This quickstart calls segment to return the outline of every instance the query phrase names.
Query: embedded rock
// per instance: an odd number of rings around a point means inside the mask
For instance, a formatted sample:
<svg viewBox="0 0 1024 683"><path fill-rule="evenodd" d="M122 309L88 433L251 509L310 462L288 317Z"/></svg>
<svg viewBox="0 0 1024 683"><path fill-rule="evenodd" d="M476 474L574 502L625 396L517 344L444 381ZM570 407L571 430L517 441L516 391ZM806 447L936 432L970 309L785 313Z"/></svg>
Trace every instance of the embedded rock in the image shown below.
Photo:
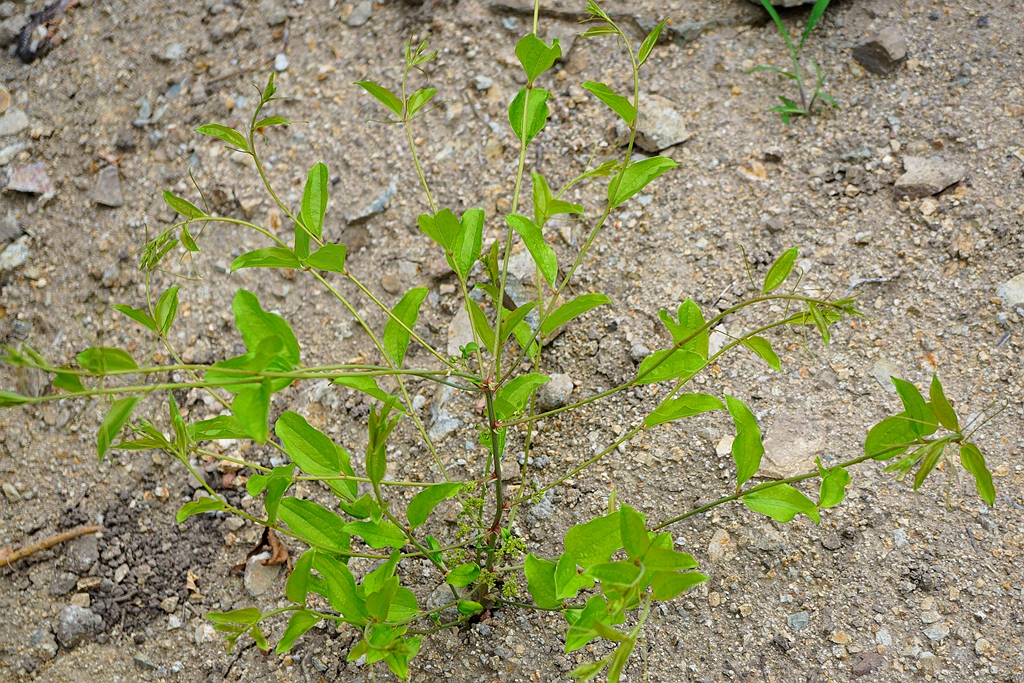
<svg viewBox="0 0 1024 683"><path fill-rule="evenodd" d="M892 72L907 55L907 47L906 40L900 31L893 27L886 27L878 33L870 37L863 43L853 48L853 58L865 69L880 76Z"/></svg>
<svg viewBox="0 0 1024 683"><path fill-rule="evenodd" d="M902 198L917 199L932 195L938 194L948 187L964 179L967 170L959 164L944 161L937 157L907 157L903 158L905 173L896 180L894 187L896 196Z"/></svg>

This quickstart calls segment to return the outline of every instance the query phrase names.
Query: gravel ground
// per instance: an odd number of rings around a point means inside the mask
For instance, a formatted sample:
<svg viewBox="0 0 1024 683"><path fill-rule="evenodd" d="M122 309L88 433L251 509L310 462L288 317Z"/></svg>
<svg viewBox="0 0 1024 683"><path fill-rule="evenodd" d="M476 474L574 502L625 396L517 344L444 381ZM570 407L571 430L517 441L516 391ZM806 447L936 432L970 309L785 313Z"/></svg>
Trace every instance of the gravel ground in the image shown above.
<svg viewBox="0 0 1024 683"><path fill-rule="evenodd" d="M1007 407L978 437L998 486L994 508L979 501L969 477L945 466L916 494L872 463L855 469L847 500L816 526L804 517L783 527L740 506L724 506L671 527L680 549L693 552L712 580L655 610L645 641L650 681L783 681L1024 680L1024 573L1022 569L1024 314L1009 309L1002 284L1024 270L1021 7L1017 0L952 4L861 0L836 2L809 43L840 106L787 127L766 110L790 86L748 68L786 61L778 32L748 0L690 0L663 5L608 2L629 29L670 15L674 40L654 49L642 93L670 101L693 137L662 152L682 164L620 210L584 262L577 288L607 293L613 300L561 334L543 360L543 371L571 375L577 400L630 377L641 354L671 341L656 315L690 295L710 316L752 292L743 269L744 250L758 278L785 247L799 246L803 290L825 294L856 289L868 317L835 326L832 345L777 335L783 373L739 352L709 369L700 390L739 396L755 411L780 469L818 454L826 464L857 455L867 427L897 410L898 398L879 378L893 373L924 386L936 369L962 415L977 415L993 401ZM513 44L529 21L520 8L471 0L450 4L307 2L105 3L84 0L63 15L51 52L29 65L4 57L0 73L12 100L0 124L0 340L31 345L59 363L97 342L161 360L157 347L109 305L144 301L135 250L174 218L159 198L163 188L196 200L190 170L218 212L281 226L250 167L192 129L211 120L238 126L249 114L257 84L275 67L284 101L275 110L298 124L268 134L265 160L285 202L297 205L308 166L324 160L334 181L326 237L349 245L349 267L390 304L413 284L431 288L418 329L442 349L460 298L415 219L425 208L400 130L367 123L379 110L351 81L368 78L391 84L399 74L400 43L429 37L441 54L428 72L442 105L417 127L419 153L441 206L507 211L518 151L503 112L518 86ZM366 681L367 670L343 658L356 634L316 629L285 658L244 648L228 655L202 624L206 610L278 604L284 579L270 575L270 592L254 597L231 570L259 540L259 529L227 519L199 516L175 526L172 513L195 492L183 466L148 454L118 454L97 465L93 441L102 405L56 402L0 414L0 546L20 546L83 523L101 522L103 533L39 553L0 573L0 678L64 681ZM656 521L725 495L733 481L721 440L733 427L716 414L645 432L520 516L516 524L532 552L554 557L565 529L604 511L611 491ZM293 323L307 364L373 357L373 347L341 309L302 278L258 271L227 272L232 257L265 243L222 225L202 235L200 258L176 260L155 288L183 284L175 343L187 361L212 362L240 352L229 305L236 288L248 288ZM602 643L564 655L562 617L499 609L471 628L438 633L414 662L413 681L553 681L606 650ZM575 84L596 79L626 91L623 51L603 41L578 42L543 84L554 92L551 119L528 163L558 186L616 144L612 114ZM543 423L534 450L543 483L596 452L658 405L657 388L646 387ZM367 402L343 388L304 384L278 394L272 410L296 409L355 454L364 446ZM478 477L486 456L475 442L475 406L414 382L454 472ZM907 157L936 157L963 168L963 179L936 196L901 200L893 191ZM908 56L887 77L865 72L850 50L886 26L906 37ZM570 42L582 4L544 4L541 34ZM426 457L403 424L393 474L427 477ZM572 262L588 226L566 222L553 225L559 262ZM422 600L441 582L431 568L406 560L399 572ZM0 37L9 42L36 5L0 4ZM0 386L38 394L48 389L43 378L3 368ZM205 475L242 506L244 490L211 463ZM573 195L595 216L604 204L602 186ZM215 412L198 393L180 397L198 419ZM454 510L439 511L441 541L455 538ZM737 315L724 326L737 334L756 319ZM270 450L254 445L245 457L269 462ZM807 9L784 12L787 24L801 24ZM385 321L369 304L361 304L377 330ZM639 658L626 669L627 680L642 680ZM500 234L497 220L487 221L485 245ZM385 210L362 217L393 190ZM409 362L428 366L422 351Z"/></svg>

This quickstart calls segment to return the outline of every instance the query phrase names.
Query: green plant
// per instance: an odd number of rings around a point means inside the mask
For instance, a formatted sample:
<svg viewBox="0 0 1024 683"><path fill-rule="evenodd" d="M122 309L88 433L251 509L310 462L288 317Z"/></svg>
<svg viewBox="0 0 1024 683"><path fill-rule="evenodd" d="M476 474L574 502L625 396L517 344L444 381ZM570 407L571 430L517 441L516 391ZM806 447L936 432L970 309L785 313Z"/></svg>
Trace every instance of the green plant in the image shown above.
<svg viewBox="0 0 1024 683"><path fill-rule="evenodd" d="M180 461L202 485L204 494L179 508L177 522L201 513L232 513L306 545L286 583L287 606L266 612L253 608L208 614L231 646L245 634L267 652L266 626L282 615L289 619L275 649L284 653L308 630L324 620L350 624L362 635L347 657L385 664L404 680L425 635L478 618L491 605L558 611L567 620L566 651L578 650L598 637L614 644L614 652L573 672L582 681L603 673L616 682L639 643L653 602L671 600L705 579L692 555L677 550L667 527L695 514L737 500L781 523L803 514L818 522L822 511L840 504L851 480L846 468L864 461L898 459L888 468L903 477L916 468L914 487L919 487L954 445L989 505L995 493L983 458L934 377L927 401L913 384L893 379L905 409L870 429L863 453L827 469L822 465L798 477L752 484L763 455L760 429L752 411L736 397L684 392L692 380L736 348L752 352L777 371L782 364L766 334L817 332L828 345L831 326L845 316L859 315L853 299L812 298L783 288L793 274L798 250L787 249L768 270L755 295L708 319L692 298L659 315L674 342L645 358L630 381L556 409L538 413L535 393L546 381L544 348L560 327L611 301L599 292L563 299L563 294L612 212L677 164L666 157L631 160L639 102L639 74L662 30L659 24L635 52L626 34L592 1L586 8L594 23L583 36L621 39L629 54L633 88L629 99L601 83L585 83L587 89L623 119L631 132L623 158L589 168L555 192L541 174L531 173L532 218L521 212L528 145L546 125L548 92L537 84L561 54L557 41L547 45L532 32L515 45L527 82L509 105L509 123L521 145L504 242L483 248L484 212L473 208L459 215L438 206L416 154L412 127L437 92L429 86L410 92L410 77L436 54L407 44L399 92L365 80L358 84L390 111L388 123L404 127L429 211L419 217L419 227L442 249L459 285L475 339L454 358L440 353L415 332L426 288L412 288L390 308L346 267L346 247L324 240L329 170L320 162L310 169L299 208L282 203L264 170L257 144L266 131L289 121L263 113L277 98L272 75L244 133L215 123L197 129L250 157L267 193L294 224L291 244L248 220L218 216L166 191L164 200L184 218L147 243L139 255L147 292L145 308L113 307L151 332L173 362L140 364L123 349L94 346L79 353L75 365L55 366L30 347L6 347L5 362L51 374L54 392L36 398L0 391L0 408L91 396L111 403L96 436L99 459L111 450L161 450ZM376 349L380 362L305 366L296 336L284 318L264 310L254 293L236 291L232 311L247 353L209 365L183 363L169 336L178 312L179 285L155 291L170 275L160 264L176 249L195 254L207 226L225 223L255 230L273 245L238 256L231 268L293 268L325 289L352 315ZM735 489L712 503L654 522L611 495L606 514L573 527L564 535L562 555L547 560L530 552L513 527L518 509L597 463L643 431L718 409L729 412L737 432L731 448L736 472ZM594 456L543 484L529 475L535 422L653 382L672 387L657 407ZM454 482L411 401L409 381L440 383L482 399L485 410L477 430L488 459L478 477ZM271 396L296 382L326 380L371 396L362 464L294 410L279 414L270 430ZM608 177L606 205L592 220L588 238L564 274L543 229L554 216L587 217L584 207L563 198L571 186ZM234 506L197 472L198 459L222 459L248 469L247 493L262 498L265 515ZM419 482L389 479L390 443L401 423L410 424L436 466L436 475L424 464ZM452 592L450 601L426 610L395 572L402 558L434 565ZM505 304L511 248L518 237L535 260L537 300L517 307ZM741 310L763 311L774 303L786 308L782 315L771 314L710 354L710 329ZM264 444L287 456L288 464L273 466L216 451L210 441L234 438ZM434 509L448 499L461 506L459 534L447 545L427 530ZM183 390L207 391L226 411L213 419L195 420L178 406ZM345 278L388 317L383 330L375 330L332 281ZM503 482L502 467L510 456L509 441L524 444L523 488L512 494ZM354 556L382 562L358 579L347 564ZM415 368L405 362L413 342L427 351ZM805 480L818 480L817 503L797 486ZM482 292L483 305L469 295L472 286ZM523 577L532 602L521 597ZM419 490L406 504L402 491Z"/></svg>
<svg viewBox="0 0 1024 683"><path fill-rule="evenodd" d="M796 82L800 99L799 104L781 95L779 97L783 104L772 108L767 111L778 113L784 123L789 124L791 115L810 116L819 97L839 109L838 103L823 88L826 77L813 57L807 56L815 71L814 89L808 98L809 85L805 82L805 75L801 66L801 59L806 40L818 23L829 4L830 0L817 0L813 6L798 43L794 45L792 38L770 0L761 0L762 4L775 22L786 44L792 63L792 70L788 71L770 66L756 66L747 73L759 71L770 71Z"/></svg>

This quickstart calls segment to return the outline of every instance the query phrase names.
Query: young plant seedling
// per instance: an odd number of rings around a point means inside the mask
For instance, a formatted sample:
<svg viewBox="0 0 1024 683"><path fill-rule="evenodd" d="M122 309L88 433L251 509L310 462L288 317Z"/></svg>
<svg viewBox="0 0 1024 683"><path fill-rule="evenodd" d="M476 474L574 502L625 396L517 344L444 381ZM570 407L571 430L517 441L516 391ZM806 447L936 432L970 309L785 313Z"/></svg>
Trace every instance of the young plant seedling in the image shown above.
<svg viewBox="0 0 1024 683"><path fill-rule="evenodd" d="M801 62L806 41L818 23L829 4L830 0L817 0L813 6L804 29L796 45L775 8L769 0L760 0L774 21L786 44L792 64L791 71L764 65L755 67L748 72L767 71L772 72L796 82L799 95L799 103L781 95L777 96L784 103L767 110L779 114L782 121L788 125L791 123L791 116L810 116L818 99L822 99L839 109L838 103L823 89L826 78L816 61L809 54L807 58L814 70L814 89L810 92L810 86L807 82L807 75L802 67Z"/></svg>

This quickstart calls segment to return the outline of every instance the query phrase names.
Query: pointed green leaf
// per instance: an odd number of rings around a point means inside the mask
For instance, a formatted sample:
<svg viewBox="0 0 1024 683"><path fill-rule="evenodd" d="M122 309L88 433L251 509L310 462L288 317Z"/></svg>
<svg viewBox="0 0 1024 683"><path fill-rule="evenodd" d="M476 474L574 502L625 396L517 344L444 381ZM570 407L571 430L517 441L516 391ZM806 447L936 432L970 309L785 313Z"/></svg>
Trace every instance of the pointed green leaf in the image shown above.
<svg viewBox="0 0 1024 683"><path fill-rule="evenodd" d="M561 600L556 598L555 572L556 566L553 562L536 556L531 553L526 556L524 571L528 582L528 589L535 603L540 607L546 609L555 609L561 607Z"/></svg>
<svg viewBox="0 0 1024 683"><path fill-rule="evenodd" d="M780 484L765 489L753 492L743 496L742 500L752 510L769 516L776 521L784 523L792 520L796 515L801 513L807 515L816 523L820 523L820 518L817 506L813 502L797 489L787 484Z"/></svg>
<svg viewBox="0 0 1024 683"><path fill-rule="evenodd" d="M398 367L402 366L411 338L409 330L413 329L418 319L420 306L430 291L424 287L417 287L409 290L392 310L393 316L388 318L383 337L383 344L389 356ZM396 318L404 323L404 327L396 321Z"/></svg>
<svg viewBox="0 0 1024 683"><path fill-rule="evenodd" d="M845 497L845 489L852 482L849 473L842 467L837 467L827 471L821 466L820 461L816 459L821 477L818 505L819 509L827 509L837 506Z"/></svg>
<svg viewBox="0 0 1024 683"><path fill-rule="evenodd" d="M628 99L614 92L610 87L603 83L597 82L586 82L581 86L589 91L610 108L623 119L628 126L632 126L636 118L637 112Z"/></svg>
<svg viewBox="0 0 1024 683"><path fill-rule="evenodd" d="M177 196L166 190L163 193L164 200L173 210L189 219L196 219L206 216L205 212L186 200Z"/></svg>
<svg viewBox="0 0 1024 683"><path fill-rule="evenodd" d="M101 424L97 433L97 455L101 461L112 443L128 420L135 406L140 399L134 396L120 399L114 402Z"/></svg>
<svg viewBox="0 0 1024 683"><path fill-rule="evenodd" d="M230 273L245 268L289 268L296 269L301 268L301 264L294 252L290 249L278 247L270 247L247 252L237 257L231 264Z"/></svg>
<svg viewBox="0 0 1024 683"><path fill-rule="evenodd" d="M645 518L628 505L621 505L619 513L621 539L625 550L630 559L634 560L643 556L648 550L650 546L650 540L646 529Z"/></svg>
<svg viewBox="0 0 1024 683"><path fill-rule="evenodd" d="M389 522L383 520L379 522L367 521L350 522L346 525L344 530L351 534L360 536L366 544L375 549L390 547L399 549L407 543L407 539L399 527Z"/></svg>
<svg viewBox="0 0 1024 683"><path fill-rule="evenodd" d="M608 515L596 518L586 523L573 526L566 534L564 540L564 546L566 551L572 554L578 564L585 569L599 563L607 562L615 551L622 547L619 517L619 512L617 511Z"/></svg>
<svg viewBox="0 0 1024 683"><path fill-rule="evenodd" d="M98 375L103 375L112 372L135 370L139 367L132 357L128 353L121 349L105 347L92 347L76 355L77 363L84 369Z"/></svg>
<svg viewBox="0 0 1024 683"><path fill-rule="evenodd" d="M350 537L345 528L345 523L343 519L315 502L291 497L286 497L280 501L278 516L291 530L298 534L310 544L334 553L347 554L350 550Z"/></svg>
<svg viewBox="0 0 1024 683"><path fill-rule="evenodd" d="M406 515L411 529L415 529L425 523L429 516L440 502L455 497L461 491L461 484L454 482L427 486L411 500L406 510Z"/></svg>
<svg viewBox="0 0 1024 683"><path fill-rule="evenodd" d="M263 310L254 294L245 290L237 290L232 306L236 327L242 336L247 349L255 350L263 339L272 336L279 336L284 344L283 356L293 367L300 364L300 353L298 343L288 323L280 316Z"/></svg>
<svg viewBox="0 0 1024 683"><path fill-rule="evenodd" d="M911 428L919 435L927 435L935 432L937 423L934 412L926 403L921 393L914 384L893 376L891 379L904 406L906 414L911 424Z"/></svg>
<svg viewBox="0 0 1024 683"><path fill-rule="evenodd" d="M397 116L401 118L402 114L403 105L399 97L387 89L371 81L361 81L354 84L361 87Z"/></svg>
<svg viewBox="0 0 1024 683"><path fill-rule="evenodd" d="M647 35L638 51L638 67L643 65L647 60L650 54L657 42L663 29L667 22L667 19L662 21Z"/></svg>
<svg viewBox="0 0 1024 683"><path fill-rule="evenodd" d="M527 75L528 82L531 83L544 72L548 70L561 55L561 50L558 39L554 39L553 44L549 46L534 34L530 33L526 35L517 42L515 49L516 54Z"/></svg>
<svg viewBox="0 0 1024 683"><path fill-rule="evenodd" d="M608 193L609 208L613 209L619 206L632 197L640 192L652 182L667 171L678 166L677 162L667 157L657 156L633 163L629 167L619 173L609 184Z"/></svg>
<svg viewBox="0 0 1024 683"><path fill-rule="evenodd" d="M639 366L636 384L649 384L668 380L685 378L693 375L706 365L706 359L693 351L665 349L653 353L645 358Z"/></svg>
<svg viewBox="0 0 1024 683"><path fill-rule="evenodd" d="M437 91L435 88L426 88L415 91L409 98L407 106L408 114L410 117L414 115L428 102L436 95Z"/></svg>
<svg viewBox="0 0 1024 683"><path fill-rule="evenodd" d="M316 163L309 172L302 199L300 217L304 226L318 239L322 237L324 219L327 207L328 197L329 171L324 163Z"/></svg>
<svg viewBox="0 0 1024 683"><path fill-rule="evenodd" d="M960 448L960 459L964 468L974 476L977 490L981 498L990 506L994 505L995 499L995 490L992 478L980 449L976 445L969 443L961 443Z"/></svg>
<svg viewBox="0 0 1024 683"><path fill-rule="evenodd" d="M761 438L761 431L753 414L745 404L737 398L726 395L726 403L729 411L732 416L737 433L734 439L731 450L737 469L737 486L741 486L758 471L764 450Z"/></svg>
<svg viewBox="0 0 1024 683"><path fill-rule="evenodd" d="M541 88L528 89L523 87L513 99L509 106L509 120L511 128L516 136L523 144L528 145L543 128L550 113L549 107L546 103L552 94L548 91Z"/></svg>
<svg viewBox="0 0 1024 683"><path fill-rule="evenodd" d="M671 421L688 417L715 410L721 410L725 408L721 400L714 396L696 393L682 395L677 398L671 398L667 399L645 418L645 426L649 428Z"/></svg>
<svg viewBox="0 0 1024 683"><path fill-rule="evenodd" d="M217 138L244 151L248 152L248 146L245 137L237 131L229 127L218 124L207 124L195 129L199 133Z"/></svg>
<svg viewBox="0 0 1024 683"><path fill-rule="evenodd" d="M933 374L930 390L931 405L938 422L949 431L960 432L959 422L955 412L945 395L942 387L937 375Z"/></svg>
<svg viewBox="0 0 1024 683"><path fill-rule="evenodd" d="M544 319L541 329L542 334L547 336L566 323L583 314L604 304L612 302L606 295L598 293L582 294L582 295L562 304Z"/></svg>
<svg viewBox="0 0 1024 683"><path fill-rule="evenodd" d="M743 339L743 345L755 353L769 364L769 366L778 371L781 371L781 362L778 356L772 348L771 343L763 337L757 336L754 336Z"/></svg>
<svg viewBox="0 0 1024 683"><path fill-rule="evenodd" d="M232 402L232 412L245 429L250 437L259 443L265 443L268 437L269 431L268 423L270 398L272 393L272 384L270 378L265 378L256 387L247 387L239 390Z"/></svg>
<svg viewBox="0 0 1024 683"><path fill-rule="evenodd" d="M326 243L303 260L303 264L308 267L341 274L345 274L346 246L332 243Z"/></svg>
<svg viewBox="0 0 1024 683"><path fill-rule="evenodd" d="M122 313L128 317L154 332L157 332L157 324L147 312L141 309L137 309L127 305L121 304L112 306L112 308Z"/></svg>
<svg viewBox="0 0 1024 683"><path fill-rule="evenodd" d="M470 209L464 213L459 224L459 230L453 241L452 247L454 271L464 280L468 277L473 266L479 257L482 249L482 237L485 215L482 209Z"/></svg>
<svg viewBox="0 0 1024 683"><path fill-rule="evenodd" d="M763 293L769 293L782 285L789 276L793 269L799 250L795 247L786 250L778 257L769 270L766 276L763 288Z"/></svg>
<svg viewBox="0 0 1024 683"><path fill-rule="evenodd" d="M198 500L187 503L180 508L176 515L176 523L180 524L189 517L198 514L214 511L221 511L226 509L224 503L217 499L205 497Z"/></svg>
<svg viewBox="0 0 1024 683"><path fill-rule="evenodd" d="M275 649L276 654L282 654L289 651L297 639L307 632L321 621L322 617L307 611L301 610L293 613L285 630Z"/></svg>
<svg viewBox="0 0 1024 683"><path fill-rule="evenodd" d="M470 585L479 577L481 570L479 566L474 562L468 562L460 565L451 569L445 577L446 583L452 586L460 588Z"/></svg>
<svg viewBox="0 0 1024 683"><path fill-rule="evenodd" d="M698 572L659 572L652 580L652 590L654 599L665 601L670 600L693 587L708 580L707 576Z"/></svg>
<svg viewBox="0 0 1024 683"><path fill-rule="evenodd" d="M519 234L534 260L541 273L550 286L554 287L558 272L557 258L553 249L544 239L541 229L532 221L526 217L519 214L514 214L506 217L506 223Z"/></svg>

